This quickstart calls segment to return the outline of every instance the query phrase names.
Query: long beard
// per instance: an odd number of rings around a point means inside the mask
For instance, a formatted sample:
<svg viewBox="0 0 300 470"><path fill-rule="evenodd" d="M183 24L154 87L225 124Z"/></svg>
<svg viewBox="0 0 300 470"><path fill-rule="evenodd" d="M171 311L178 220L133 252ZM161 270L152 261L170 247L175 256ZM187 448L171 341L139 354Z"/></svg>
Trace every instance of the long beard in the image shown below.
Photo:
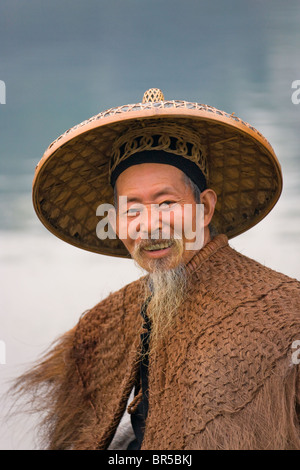
<svg viewBox="0 0 300 470"><path fill-rule="evenodd" d="M173 256L165 259L152 259L150 267L147 261L149 271L148 282L145 291L145 299L151 292L151 299L147 307L147 315L151 323L150 350L150 354L154 353L162 343L170 335L181 305L185 298L186 294L187 275L185 265L181 262L181 258L183 250L183 244L182 240L173 240L175 247ZM134 259L139 266L145 269L145 264L140 249L146 245L144 242L136 251L133 256Z"/></svg>
<svg viewBox="0 0 300 470"><path fill-rule="evenodd" d="M151 286L152 296L147 309L148 316L151 322L151 347L150 351L155 352L163 340L164 340L171 334L172 328L177 317L181 305L185 299L186 291L186 269L184 265L181 264L171 270L152 272L149 277L149 281Z"/></svg>

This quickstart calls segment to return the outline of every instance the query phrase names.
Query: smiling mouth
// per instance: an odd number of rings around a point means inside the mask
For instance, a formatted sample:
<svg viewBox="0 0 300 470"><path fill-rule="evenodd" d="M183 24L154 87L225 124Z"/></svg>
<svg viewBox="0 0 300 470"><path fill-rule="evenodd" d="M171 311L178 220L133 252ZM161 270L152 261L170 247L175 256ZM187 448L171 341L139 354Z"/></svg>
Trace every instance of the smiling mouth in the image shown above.
<svg viewBox="0 0 300 470"><path fill-rule="evenodd" d="M143 248L146 251L158 251L163 250L172 246L173 242L171 240L169 241L161 242L157 243L153 243Z"/></svg>

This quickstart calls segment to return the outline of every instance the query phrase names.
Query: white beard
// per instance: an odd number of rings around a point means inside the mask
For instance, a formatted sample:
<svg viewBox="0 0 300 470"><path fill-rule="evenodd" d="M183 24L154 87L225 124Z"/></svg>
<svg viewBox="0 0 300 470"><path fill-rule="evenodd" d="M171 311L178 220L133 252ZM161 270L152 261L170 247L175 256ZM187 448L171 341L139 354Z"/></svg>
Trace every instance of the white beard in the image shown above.
<svg viewBox="0 0 300 470"><path fill-rule="evenodd" d="M149 275L149 281L152 293L151 299L147 309L147 314L151 322L151 350L155 350L160 341L166 338L169 333L178 313L180 307L186 296L186 290L187 278L185 265L179 264L178 266L170 270L164 271L158 271L154 272Z"/></svg>
<svg viewBox="0 0 300 470"><path fill-rule="evenodd" d="M183 243L181 239L174 240L176 249L171 259L165 258L159 259L155 259L145 262L141 253L140 247L138 247L133 256L136 263L144 269L146 265L150 271L145 291L145 298L149 298L149 287L151 294L151 299L147 308L147 315L151 322L151 337L150 350L152 354L158 347L162 340L164 340L170 331L175 320L180 306L185 299L187 279L186 267L181 261L180 263L183 250ZM171 263L172 269L167 268ZM141 246L145 246L146 242L144 242Z"/></svg>

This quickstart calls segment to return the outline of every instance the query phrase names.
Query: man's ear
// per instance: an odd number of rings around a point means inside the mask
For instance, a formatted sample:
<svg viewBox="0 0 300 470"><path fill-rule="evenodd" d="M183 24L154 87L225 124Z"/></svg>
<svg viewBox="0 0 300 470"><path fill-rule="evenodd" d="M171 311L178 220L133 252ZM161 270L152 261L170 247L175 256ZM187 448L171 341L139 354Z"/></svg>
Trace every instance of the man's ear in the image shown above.
<svg viewBox="0 0 300 470"><path fill-rule="evenodd" d="M116 210L113 206L113 208L110 208L108 212L108 220L113 230L118 237L117 228L117 223L116 221L117 217Z"/></svg>
<svg viewBox="0 0 300 470"><path fill-rule="evenodd" d="M207 189L201 193L201 203L204 204L204 227L207 227L210 223L212 219L214 213L215 207L217 200L217 196L215 192L211 189Z"/></svg>

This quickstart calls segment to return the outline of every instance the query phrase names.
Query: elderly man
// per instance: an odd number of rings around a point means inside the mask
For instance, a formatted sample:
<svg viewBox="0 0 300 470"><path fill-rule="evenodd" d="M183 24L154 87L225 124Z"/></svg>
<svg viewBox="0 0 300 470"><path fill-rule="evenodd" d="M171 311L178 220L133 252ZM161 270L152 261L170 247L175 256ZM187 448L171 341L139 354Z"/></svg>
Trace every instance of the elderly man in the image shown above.
<svg viewBox="0 0 300 470"><path fill-rule="evenodd" d="M152 89L145 93L142 103L115 108L102 113L72 128L51 144L37 168L33 188L34 206L41 220L55 235L80 248L112 256L131 257L147 272L145 276L110 295L82 316L77 325L60 339L44 360L18 381L22 391L34 391L39 406L46 414L47 448L52 449L115 449L120 448L149 450L252 449L300 449L299 415L300 395L299 368L295 350L300 334L300 291L298 281L273 271L238 253L229 246L228 239L246 231L266 216L279 198L282 185L280 166L270 144L253 127L234 116L204 105L182 101L165 101L159 89ZM123 447L118 447L118 436L127 412L131 415L129 435L123 441ZM109 207L106 231L99 222L99 207L115 200L115 211Z"/></svg>

